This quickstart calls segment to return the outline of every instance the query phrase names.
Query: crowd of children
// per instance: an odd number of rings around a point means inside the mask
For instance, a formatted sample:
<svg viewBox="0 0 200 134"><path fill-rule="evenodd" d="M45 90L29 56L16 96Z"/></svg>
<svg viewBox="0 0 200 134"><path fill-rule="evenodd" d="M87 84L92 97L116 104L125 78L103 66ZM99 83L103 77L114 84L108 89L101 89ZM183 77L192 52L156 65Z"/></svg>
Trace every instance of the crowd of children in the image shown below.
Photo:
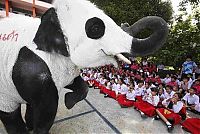
<svg viewBox="0 0 200 134"><path fill-rule="evenodd" d="M200 114L200 105L199 101L200 91L200 76L196 76L196 79L188 76L181 79L181 77L177 75L167 74L165 78L161 78L158 74L157 68L155 65L144 60L139 64L135 59L130 66L121 62L118 69L111 65L107 65L102 67L96 68L91 68L83 69L81 73L82 78L88 83L89 87L92 87L100 89L100 93L102 93L106 96L103 97L110 97L114 99L119 103L121 107L133 107L140 112L142 117L154 117L155 120L160 119L164 121L167 126L168 131L171 132L174 125L179 124L186 119L186 110L190 110L196 114ZM195 131L190 124L188 129L187 127L191 119L187 122L183 123L186 128L190 131ZM200 124L200 120L195 118L194 120L197 120ZM200 127L196 129L200 130ZM164 69L160 67L159 69Z"/></svg>

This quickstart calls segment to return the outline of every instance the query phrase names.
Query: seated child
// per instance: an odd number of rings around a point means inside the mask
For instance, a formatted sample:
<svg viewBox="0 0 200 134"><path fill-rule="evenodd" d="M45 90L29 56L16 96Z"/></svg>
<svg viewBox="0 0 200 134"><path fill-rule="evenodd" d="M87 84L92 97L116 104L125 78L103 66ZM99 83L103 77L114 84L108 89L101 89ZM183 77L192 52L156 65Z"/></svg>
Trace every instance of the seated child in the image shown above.
<svg viewBox="0 0 200 134"><path fill-rule="evenodd" d="M164 92L165 99L162 101L162 105L166 107L167 107L170 101L175 93L176 92L172 91L172 87L168 85L167 84L166 89Z"/></svg>
<svg viewBox="0 0 200 134"><path fill-rule="evenodd" d="M195 80L193 85L191 86L196 89L196 94L200 96L200 80Z"/></svg>
<svg viewBox="0 0 200 134"><path fill-rule="evenodd" d="M142 85L144 85L144 81L140 80L139 80L137 84L139 84L135 86L135 96L137 100L138 101L142 100L142 95L144 90L144 86Z"/></svg>
<svg viewBox="0 0 200 134"><path fill-rule="evenodd" d="M164 89L163 88L159 88L158 90L158 94L159 100L158 107L163 107L162 102L165 98L164 91Z"/></svg>
<svg viewBox="0 0 200 134"><path fill-rule="evenodd" d="M186 116L186 109L184 108L184 104L181 100L182 96L180 93L176 93L174 94L172 99L170 99L169 105L165 108L160 108L156 109L157 116L155 116L155 119L161 118L166 124L169 132L171 132L173 130L173 126L180 123L183 117L184 120Z"/></svg>
<svg viewBox="0 0 200 134"><path fill-rule="evenodd" d="M187 109L193 111L191 112L196 112L195 108L197 104L198 106L199 102L199 97L194 93L196 92L195 88L190 88L189 90L189 94L188 92L183 98L184 103L185 101L186 107Z"/></svg>
<svg viewBox="0 0 200 134"><path fill-rule="evenodd" d="M138 101L134 103L134 105L140 112L142 117L144 117L144 115L146 115L150 117L154 116L156 114L155 111L156 108L159 102L159 97L157 96L158 90L157 88L151 88L151 92L150 94L146 94L141 101Z"/></svg>
<svg viewBox="0 0 200 134"><path fill-rule="evenodd" d="M143 90L142 96L143 95L151 93L151 88L150 84L151 86L150 82L146 82L144 87Z"/></svg>
<svg viewBox="0 0 200 134"><path fill-rule="evenodd" d="M134 85L131 83L129 87L129 89L127 93L126 94L126 99L130 100L135 101L135 94Z"/></svg>
<svg viewBox="0 0 200 134"><path fill-rule="evenodd" d="M135 99L135 96L134 87L132 83L129 87L129 89L127 93L125 94L127 95L119 95L117 100L120 105L120 106L124 108L125 107L132 107L134 103Z"/></svg>
<svg viewBox="0 0 200 134"><path fill-rule="evenodd" d="M182 89L181 92L181 93L185 95L188 91L190 89L191 85L189 81L189 78L188 77L184 77L182 81L181 80L180 88Z"/></svg>
<svg viewBox="0 0 200 134"><path fill-rule="evenodd" d="M124 78L119 78L117 86L117 90L116 92L117 96L119 94L126 94L128 92L128 88L123 79Z"/></svg>
<svg viewBox="0 0 200 134"><path fill-rule="evenodd" d="M176 76L171 76L171 81L166 84L172 87L175 86L179 87L178 86L178 84L176 80L177 80Z"/></svg>
<svg viewBox="0 0 200 134"><path fill-rule="evenodd" d="M103 91L105 95L104 97L110 97L115 99L116 97L115 91L116 89L117 83L116 85L115 80L113 77L110 82L108 82L106 89L105 87Z"/></svg>

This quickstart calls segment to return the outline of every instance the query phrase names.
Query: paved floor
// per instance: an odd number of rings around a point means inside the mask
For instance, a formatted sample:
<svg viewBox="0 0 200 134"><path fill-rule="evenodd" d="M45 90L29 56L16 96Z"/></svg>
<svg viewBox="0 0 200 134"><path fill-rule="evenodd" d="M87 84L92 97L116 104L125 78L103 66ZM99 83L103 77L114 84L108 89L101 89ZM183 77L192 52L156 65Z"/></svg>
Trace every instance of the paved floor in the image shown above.
<svg viewBox="0 0 200 134"><path fill-rule="evenodd" d="M131 108L121 108L116 101L110 98L104 98L102 94L99 94L99 89L90 89L87 98L74 106L71 110L67 110L64 105L64 101L63 96L61 97L57 114L55 122L50 131L51 134L56 134L79 133L167 133L166 126L160 121L156 121L152 118L147 118L143 119L140 115L135 109ZM178 125L174 127L173 133L178 133L182 134L187 133ZM4 129L2 123L0 123L0 134L6 134ZM24 111L25 109L23 106L22 110ZM65 93L60 93L63 94Z"/></svg>

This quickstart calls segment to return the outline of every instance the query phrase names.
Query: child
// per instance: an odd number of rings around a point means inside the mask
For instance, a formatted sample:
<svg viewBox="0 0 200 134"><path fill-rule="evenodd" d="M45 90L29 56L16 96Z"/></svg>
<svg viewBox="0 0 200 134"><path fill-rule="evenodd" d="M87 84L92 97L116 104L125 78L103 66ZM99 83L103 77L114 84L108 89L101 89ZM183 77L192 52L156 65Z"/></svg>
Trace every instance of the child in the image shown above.
<svg viewBox="0 0 200 134"><path fill-rule="evenodd" d="M191 110L192 112L196 112L195 107L195 106L199 104L199 98L195 93L195 89L194 88L190 88L189 90L189 94L188 92L183 98L184 103L185 102L187 109Z"/></svg>
<svg viewBox="0 0 200 134"><path fill-rule="evenodd" d="M189 81L189 78L188 77L184 77L182 82L181 83L180 88L182 89L181 93L185 95L186 93L187 91L188 93L189 88L190 90L191 85Z"/></svg>
<svg viewBox="0 0 200 134"><path fill-rule="evenodd" d="M162 105L166 107L167 107L171 99L175 93L176 92L172 91L172 87L168 85L167 84L166 89L164 92L165 99L162 101Z"/></svg>
<svg viewBox="0 0 200 134"><path fill-rule="evenodd" d="M134 105L135 97L134 86L132 83L129 87L129 89L127 93L125 94L127 95L119 95L117 100L120 105L120 106L124 108L125 107L130 107Z"/></svg>
<svg viewBox="0 0 200 134"><path fill-rule="evenodd" d="M176 80L177 80L177 77L176 76L172 76L171 79L171 81L166 84L172 87L175 86L179 87L178 86L178 84Z"/></svg>
<svg viewBox="0 0 200 134"><path fill-rule="evenodd" d="M127 93L126 94L126 98L129 100L135 101L135 94L134 85L131 83L129 87L129 89Z"/></svg>
<svg viewBox="0 0 200 134"><path fill-rule="evenodd" d="M195 80L193 85L191 86L196 89L196 94L200 96L200 80Z"/></svg>
<svg viewBox="0 0 200 134"><path fill-rule="evenodd" d="M119 94L123 94L123 95L127 93L128 92L128 88L126 84L124 82L123 78L119 78L119 81L118 81L116 94L118 95Z"/></svg>
<svg viewBox="0 0 200 134"><path fill-rule="evenodd" d="M168 73L164 79L163 78L163 83L166 84L170 82L171 80L170 75Z"/></svg>
<svg viewBox="0 0 200 134"><path fill-rule="evenodd" d="M105 96L103 97L108 97L108 96L112 98L116 99L116 95L115 91L117 90L117 84L115 83L115 79L114 78L112 79L111 80L108 84L108 87L106 91L103 92L105 92Z"/></svg>
<svg viewBox="0 0 200 134"><path fill-rule="evenodd" d="M138 85L136 85L135 90L135 96L138 101L142 100L142 94L144 90L143 84L144 86L144 81L140 80L138 81Z"/></svg>
<svg viewBox="0 0 200 134"><path fill-rule="evenodd" d="M143 90L142 96L143 95L151 93L151 89L150 84L149 82L146 82L144 87Z"/></svg>
<svg viewBox="0 0 200 134"><path fill-rule="evenodd" d="M170 100L170 105L169 103L168 107L164 108L160 108L156 109L157 116L155 116L155 120L156 119L160 118L166 123L168 131L171 132L173 130L173 126L180 123L182 119L182 116L185 120L186 114L186 110L184 109L184 105L182 101L181 102L182 95L180 93L176 93L172 96L174 97Z"/></svg>
<svg viewBox="0 0 200 134"><path fill-rule="evenodd" d="M165 98L164 91L164 89L163 88L159 88L158 90L158 94L159 100L158 107L163 107L162 102Z"/></svg>
<svg viewBox="0 0 200 134"><path fill-rule="evenodd" d="M141 101L138 101L134 103L134 105L140 112L142 117L146 117L143 115L147 115L147 116L151 117L155 115L155 110L159 102L159 97L157 96L158 90L157 88L151 88L151 92L150 94L146 94Z"/></svg>

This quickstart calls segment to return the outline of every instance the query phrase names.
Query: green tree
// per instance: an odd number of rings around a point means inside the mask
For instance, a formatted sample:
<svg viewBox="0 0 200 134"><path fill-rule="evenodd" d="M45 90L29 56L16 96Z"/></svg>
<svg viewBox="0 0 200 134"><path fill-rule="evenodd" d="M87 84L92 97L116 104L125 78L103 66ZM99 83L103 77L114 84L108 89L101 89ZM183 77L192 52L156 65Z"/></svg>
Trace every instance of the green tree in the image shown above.
<svg viewBox="0 0 200 134"><path fill-rule="evenodd" d="M163 2L162 0L89 0L92 2L105 12L108 15L119 25L122 23L127 22L130 24L132 24L143 17L148 16L154 15L159 16L166 20L169 24L171 22L172 16L172 8L171 3L167 1Z"/></svg>
<svg viewBox="0 0 200 134"><path fill-rule="evenodd" d="M164 47L154 55L156 61L159 62L163 62L168 65L171 65L175 67L181 67L182 64L185 60L186 55L190 55L192 56L194 61L199 62L200 62L200 12L199 3L191 0L182 0L180 4L179 9L182 13L179 15L174 17L174 22L171 26L170 31L167 41ZM189 3L192 8L193 13L189 14L187 13L186 7Z"/></svg>

